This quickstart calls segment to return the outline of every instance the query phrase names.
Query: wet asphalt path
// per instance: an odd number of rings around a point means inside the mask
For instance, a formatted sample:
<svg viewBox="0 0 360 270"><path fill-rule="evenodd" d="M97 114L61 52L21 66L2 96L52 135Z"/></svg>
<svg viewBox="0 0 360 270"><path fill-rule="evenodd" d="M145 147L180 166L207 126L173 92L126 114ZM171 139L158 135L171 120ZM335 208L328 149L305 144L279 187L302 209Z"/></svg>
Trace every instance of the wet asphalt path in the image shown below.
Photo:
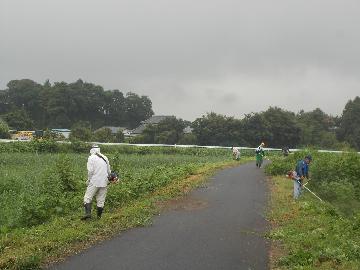
<svg viewBox="0 0 360 270"><path fill-rule="evenodd" d="M205 186L194 191L184 198L172 204L170 208L158 216L154 218L152 226L132 229L70 258L58 265L54 265L49 269L104 270L161 270L165 269L178 270L192 269L197 270L229 270L236 269L253 270L268 269L268 245L262 235L267 225L264 217L267 200L267 189L263 169L256 168L254 162L237 167L221 171L211 178Z"/></svg>

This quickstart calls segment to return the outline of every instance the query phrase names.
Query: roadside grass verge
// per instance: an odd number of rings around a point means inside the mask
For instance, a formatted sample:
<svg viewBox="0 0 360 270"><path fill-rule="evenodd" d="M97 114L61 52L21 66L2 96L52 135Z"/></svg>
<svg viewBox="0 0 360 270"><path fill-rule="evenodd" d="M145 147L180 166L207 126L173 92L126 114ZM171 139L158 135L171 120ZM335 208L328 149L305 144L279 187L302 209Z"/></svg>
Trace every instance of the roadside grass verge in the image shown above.
<svg viewBox="0 0 360 270"><path fill-rule="evenodd" d="M272 245L270 253L271 269L275 269L279 270L288 269L294 270L298 269L307 270L316 269L325 270L329 269L346 270L351 270L360 269L360 213L349 216L345 215L337 208L327 202L322 203L306 191L298 201L293 200L292 196L293 188L293 182L287 179L283 176L275 176L270 178L271 200L268 216L272 229L268 236L272 241Z"/></svg>
<svg viewBox="0 0 360 270"><path fill-rule="evenodd" d="M212 174L217 170L228 167L235 166L250 160L250 158L245 158L239 162L233 161L225 161L207 164L203 164L189 175L178 178L166 185L143 195L121 207L112 209L108 212L104 214L101 220L94 219L88 222L79 221L80 216L78 212L74 215L62 217L56 217L49 222L29 228L18 229L7 233L0 234L0 269L40 269L47 265L58 261L67 256L78 252L89 247L98 242L109 238L120 232L134 227L147 225L151 224L152 217L161 210L163 203L159 204L161 202L184 195L194 188L200 185Z"/></svg>

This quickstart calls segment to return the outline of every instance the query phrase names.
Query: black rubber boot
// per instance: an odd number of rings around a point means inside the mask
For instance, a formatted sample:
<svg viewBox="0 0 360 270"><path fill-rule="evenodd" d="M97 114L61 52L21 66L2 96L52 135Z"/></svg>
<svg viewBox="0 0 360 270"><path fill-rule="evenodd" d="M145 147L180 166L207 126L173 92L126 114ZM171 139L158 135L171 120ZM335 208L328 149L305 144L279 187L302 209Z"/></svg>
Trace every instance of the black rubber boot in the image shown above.
<svg viewBox="0 0 360 270"><path fill-rule="evenodd" d="M105 208L102 207L97 207L97 217L100 218L101 218L102 212L103 214L103 209Z"/></svg>
<svg viewBox="0 0 360 270"><path fill-rule="evenodd" d="M85 204L84 205L85 213L84 217L81 218L81 220L86 220L91 218L91 203L87 203Z"/></svg>

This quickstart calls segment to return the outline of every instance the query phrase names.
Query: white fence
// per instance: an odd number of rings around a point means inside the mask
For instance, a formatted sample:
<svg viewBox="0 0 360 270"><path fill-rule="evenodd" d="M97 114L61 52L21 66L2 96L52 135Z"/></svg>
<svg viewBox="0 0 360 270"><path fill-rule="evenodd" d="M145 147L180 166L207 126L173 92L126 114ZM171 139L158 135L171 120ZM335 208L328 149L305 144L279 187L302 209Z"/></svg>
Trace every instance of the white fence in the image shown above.
<svg viewBox="0 0 360 270"><path fill-rule="evenodd" d="M141 144L119 143L108 143L92 142L88 142L86 143L93 144L103 145L126 146L131 146L152 147L166 147L193 148L198 148L219 149L230 149L233 147L219 146L210 146L188 145L184 145L156 144ZM0 139L0 143L17 142L23 142L25 143L30 141L22 140L24 141L4 139ZM318 152L337 153L343 153L343 151L329 150L317 150ZM280 151L283 149L277 148L262 148L266 151ZM241 150L254 150L257 148L245 147L237 147ZM290 149L289 148L290 152L295 152L305 150L303 149ZM70 143L72 142L64 141L58 141L58 143ZM360 152L357 153L360 154Z"/></svg>

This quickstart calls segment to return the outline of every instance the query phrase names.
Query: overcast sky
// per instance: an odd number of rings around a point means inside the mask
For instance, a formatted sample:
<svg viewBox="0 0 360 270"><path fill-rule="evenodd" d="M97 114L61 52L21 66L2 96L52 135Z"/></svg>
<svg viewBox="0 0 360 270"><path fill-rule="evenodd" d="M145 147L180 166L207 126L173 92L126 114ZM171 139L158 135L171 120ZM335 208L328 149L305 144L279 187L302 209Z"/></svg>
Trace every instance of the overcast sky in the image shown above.
<svg viewBox="0 0 360 270"><path fill-rule="evenodd" d="M150 96L156 114L168 114L191 120L211 111L241 118L246 113L265 110L270 106L277 106L297 112L301 109L310 110L319 107L329 114L340 115L346 102L360 93L360 0L247 0L98 0L0 0L0 89L5 89L9 80L27 78L43 83L48 78L51 82L60 81L72 82L80 78L100 85L107 89L118 89L124 92L130 91Z"/></svg>

